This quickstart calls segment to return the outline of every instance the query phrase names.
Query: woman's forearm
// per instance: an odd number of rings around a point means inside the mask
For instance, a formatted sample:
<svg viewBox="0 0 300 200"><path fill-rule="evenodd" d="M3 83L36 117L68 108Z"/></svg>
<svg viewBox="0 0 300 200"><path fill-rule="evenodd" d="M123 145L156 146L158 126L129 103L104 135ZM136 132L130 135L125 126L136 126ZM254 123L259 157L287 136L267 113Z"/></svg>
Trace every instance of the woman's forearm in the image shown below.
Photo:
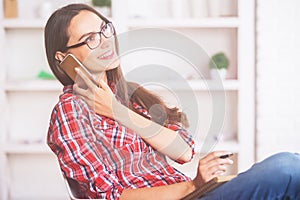
<svg viewBox="0 0 300 200"><path fill-rule="evenodd" d="M181 161L186 162L190 161L192 157L192 150L190 146L184 141L180 135L175 133L174 131L169 129L154 122L134 112L121 104L114 107L114 119L125 125L127 127L133 130L138 134L149 144L154 148L160 152L166 155L172 159Z"/></svg>
<svg viewBox="0 0 300 200"><path fill-rule="evenodd" d="M159 197L159 199L164 200L169 200L180 199L192 192L196 189L195 184L194 186L193 181L188 181L190 182L185 182L177 183L170 185L162 186L147 188L129 189L125 189L122 193L120 199L123 200L136 200L134 199L141 200L139 199L147 200L147 199L151 200L155 197Z"/></svg>
<svg viewBox="0 0 300 200"><path fill-rule="evenodd" d="M134 112L128 108L117 101L109 86L103 81L99 81L99 87L95 86L83 72L77 70L77 72L86 82L89 87L88 89L84 89L80 88L77 84L74 84L73 88L76 93L88 103L97 113L105 116L110 117L118 121L127 127L133 130L145 140L149 144L155 149L160 152L166 155L174 160L178 160L184 162L191 160L192 156L192 150L190 146L185 142L181 136L173 131L154 122Z"/></svg>

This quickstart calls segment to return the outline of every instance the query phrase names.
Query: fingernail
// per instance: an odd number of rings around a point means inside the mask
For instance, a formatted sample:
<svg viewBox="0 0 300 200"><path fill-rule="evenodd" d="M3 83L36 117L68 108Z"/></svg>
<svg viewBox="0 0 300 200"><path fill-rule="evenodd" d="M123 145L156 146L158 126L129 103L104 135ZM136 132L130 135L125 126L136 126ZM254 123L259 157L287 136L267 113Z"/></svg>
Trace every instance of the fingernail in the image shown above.
<svg viewBox="0 0 300 200"><path fill-rule="evenodd" d="M79 70L79 68L77 67L74 69L77 73Z"/></svg>

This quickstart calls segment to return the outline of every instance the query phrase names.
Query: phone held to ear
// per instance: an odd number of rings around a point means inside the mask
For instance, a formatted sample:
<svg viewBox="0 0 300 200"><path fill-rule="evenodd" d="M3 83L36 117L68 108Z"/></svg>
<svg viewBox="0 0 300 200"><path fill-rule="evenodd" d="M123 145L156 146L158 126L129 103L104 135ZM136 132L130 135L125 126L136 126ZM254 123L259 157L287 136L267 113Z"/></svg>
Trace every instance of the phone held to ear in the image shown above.
<svg viewBox="0 0 300 200"><path fill-rule="evenodd" d="M60 66L73 81L75 82L77 74L77 73L75 70L75 68L80 68L84 73L92 82L98 86L98 84L90 72L84 66L74 55L70 54L69 54L61 61Z"/></svg>

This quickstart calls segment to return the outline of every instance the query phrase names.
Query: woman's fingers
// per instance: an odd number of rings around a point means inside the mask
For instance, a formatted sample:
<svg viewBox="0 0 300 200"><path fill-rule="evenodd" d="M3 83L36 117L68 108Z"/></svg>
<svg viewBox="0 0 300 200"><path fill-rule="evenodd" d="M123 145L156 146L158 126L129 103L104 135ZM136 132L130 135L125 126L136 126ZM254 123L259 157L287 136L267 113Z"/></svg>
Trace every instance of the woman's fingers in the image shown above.
<svg viewBox="0 0 300 200"><path fill-rule="evenodd" d="M214 165L209 167L208 166L207 170L209 173L210 174L214 174L219 171L225 172L226 170L226 166L224 165Z"/></svg>
<svg viewBox="0 0 300 200"><path fill-rule="evenodd" d="M206 164L207 167L210 167L218 165L229 165L233 164L233 161L230 159L229 158L223 159L217 157L217 158L214 159L207 163Z"/></svg>
<svg viewBox="0 0 300 200"><path fill-rule="evenodd" d="M223 175L226 171L227 170L223 171L217 171L213 174L212 178L213 178Z"/></svg>
<svg viewBox="0 0 300 200"><path fill-rule="evenodd" d="M99 85L102 89L106 91L110 91L111 90L107 83L104 83L106 82L101 79L99 83Z"/></svg>
<svg viewBox="0 0 300 200"><path fill-rule="evenodd" d="M80 96L85 98L85 100L88 99L95 99L96 92L95 89L91 88L93 89L89 88L85 89L80 87L76 82L73 86L73 89L74 93ZM101 91L97 91L100 93L101 93Z"/></svg>
<svg viewBox="0 0 300 200"><path fill-rule="evenodd" d="M233 164L233 161L231 159L227 158L219 158L223 155L230 154L232 153L225 151L217 151L209 154L199 161L199 165L201 166L205 166L207 168L211 168L215 166L229 165Z"/></svg>
<svg viewBox="0 0 300 200"><path fill-rule="evenodd" d="M73 91L78 95L92 108L94 108L95 104L95 101L93 97L91 96L93 95L95 95L88 91L88 89L84 89L80 88L77 84L74 84L73 87Z"/></svg>
<svg viewBox="0 0 300 200"><path fill-rule="evenodd" d="M81 68L75 68L75 70L78 75L84 82L88 87L89 88L94 88L96 86L93 82L84 72Z"/></svg>
<svg viewBox="0 0 300 200"><path fill-rule="evenodd" d="M73 91L77 94L81 96L86 97L87 95L87 90L80 87L79 87L77 83L76 82L73 86Z"/></svg>
<svg viewBox="0 0 300 200"><path fill-rule="evenodd" d="M90 78L89 77L82 69L76 68L76 72L78 75L78 81L76 81L73 87L74 92L80 96L87 104L95 110L97 114L105 115L105 116L113 118L114 116L113 109L113 105L116 105L117 102L113 93L109 86L102 80L98 83L97 84Z"/></svg>

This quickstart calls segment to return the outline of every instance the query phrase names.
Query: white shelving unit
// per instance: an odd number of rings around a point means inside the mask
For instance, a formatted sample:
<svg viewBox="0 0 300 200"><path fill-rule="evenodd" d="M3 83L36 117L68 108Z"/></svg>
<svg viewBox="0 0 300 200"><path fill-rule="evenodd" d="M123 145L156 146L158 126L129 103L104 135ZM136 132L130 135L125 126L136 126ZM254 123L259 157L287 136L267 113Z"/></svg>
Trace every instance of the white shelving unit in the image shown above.
<svg viewBox="0 0 300 200"><path fill-rule="evenodd" d="M43 144L29 144L31 145L25 144L8 144L10 145L6 145L3 147L3 151L7 154L50 154L50 153L52 154L51 150L45 145Z"/></svg>
<svg viewBox="0 0 300 200"><path fill-rule="evenodd" d="M37 91L49 91L57 92L61 91L62 86L61 85L58 81L54 80L29 80L25 81L13 81L7 82L4 86L5 91L10 92L26 91L30 92Z"/></svg>
<svg viewBox="0 0 300 200"><path fill-rule="evenodd" d="M167 3L163 0L160 8L155 0L154 4L158 9L151 14L145 7L152 8L151 3L147 2L138 3L144 9L144 13L133 5L118 1L113 8L113 13L118 13L118 18L114 19L117 24L121 25L121 30L125 31L144 28L155 28L170 29L182 33L193 40L207 50L209 56L219 51L224 51L229 57L231 64L228 71L230 79L223 81L223 87L213 85L213 81L210 80L208 69L204 70L204 76L208 80L192 80L187 82L199 98L200 110L199 109L200 121L205 125L200 125L199 134L205 134L208 128L210 121L205 119L205 115L212 111L206 109L204 105L210 105L210 100L208 100L208 93L224 91L226 95L226 101L224 129L227 131L234 132L234 137L229 139L221 140L215 146L214 150L230 150L236 153L235 160L235 165L231 171L233 173L244 171L253 164L255 157L255 145L254 141L255 135L254 121L255 117L255 104L254 99L255 77L254 68L255 64L254 47L255 42L254 35L254 26L255 0L235 0L231 1L225 1L232 3L233 14L229 16L194 18L191 16L178 17L178 5L174 14L173 5L169 10L161 8ZM169 82L164 85L177 85L171 88L179 90L186 89L175 83ZM153 86L149 88L161 92L166 89L162 87ZM131 11L137 11L137 14L123 12L129 7L134 7ZM191 172L193 164L179 169ZM199 137L199 145L197 149L200 150L203 137ZM144 58L137 54L140 60L147 60L147 57ZM171 2L182 4L183 2L174 0ZM171 13L169 17L162 13ZM127 0L130 2L137 2L133 0ZM138 66L140 62L134 63ZM210 88L206 87L209 83ZM117 4L121 4L118 8ZM172 12L168 12L171 8Z"/></svg>
<svg viewBox="0 0 300 200"><path fill-rule="evenodd" d="M172 28L237 28L239 25L239 19L235 17L224 17L222 18L217 18L195 19L176 19L178 20L170 19L153 19L155 20L147 19L130 19L128 22L128 26L131 27L137 28L142 27L151 27Z"/></svg>
<svg viewBox="0 0 300 200"><path fill-rule="evenodd" d="M19 18L13 19L3 19L3 0L0 6L0 44L1 52L0 57L3 62L0 69L0 112L4 114L0 115L0 178L0 199L66 199L67 195L56 159L45 143L45 139L50 115L53 106L57 101L62 87L57 81L39 80L35 78L39 70L48 70L43 43L43 30L46 20L32 17L31 14L26 15L24 11L20 12ZM226 149L237 153L236 160L236 165L232 172L242 171L249 167L254 162L254 80L254 0L238 0L234 16L227 17L207 18L170 18L130 18L127 10L133 0L112 0L112 19L116 23L117 31L121 32L134 29L151 27L172 29L181 32L204 46L210 54L222 50L228 53L232 65L229 71L229 79L223 82L223 87L215 86L209 78L209 73L204 74L207 80L189 80L188 84L199 98L200 119L200 133L205 133L209 124L206 107L209 103L208 93L225 91L227 111L224 129L235 132L234 138L229 140L220 140L214 149ZM43 2L43 0L29 3L25 0L18 0L28 12L34 12L37 3ZM192 176L195 165L195 160L187 167L183 165L182 169ZM181 86L171 81L166 81L168 85L174 85L176 90L182 90ZM150 87L158 92L163 93L163 89L158 87ZM208 83L211 87L207 88Z"/></svg>
<svg viewBox="0 0 300 200"><path fill-rule="evenodd" d="M61 84L59 83L55 80L29 80L27 81L13 81L7 82L4 86L4 90L8 92L27 91L55 91L59 92L61 89ZM239 89L239 82L236 80L228 80L224 81L222 86L216 84L215 85L213 81L209 80L190 80L192 81L187 81L192 90L197 91L217 91L222 90L231 91L229 90L235 91ZM185 88L180 86L175 82L169 81L165 81L167 82L161 82L167 84L165 85L175 86L171 88L174 88L177 90L184 90ZM157 87L150 87L150 89L157 90L163 90L163 88ZM209 84L209 89L208 87Z"/></svg>
<svg viewBox="0 0 300 200"><path fill-rule="evenodd" d="M3 6L5 1L1 1L0 8L0 22L1 60L3 61L0 70L0 102L1 120L0 125L1 129L0 144L0 199L66 199L67 195L59 167L56 158L47 146L45 141L51 110L55 103L62 88L57 81L41 80L37 78L39 71L49 69L46 61L43 43L43 29L46 23L46 19L40 19L32 16L36 11L37 6L43 2L42 0L32 2L18 0L19 6L19 18L5 19Z"/></svg>
<svg viewBox="0 0 300 200"><path fill-rule="evenodd" d="M2 22L2 27L6 29L43 29L46 23L46 20L40 19L4 19Z"/></svg>

